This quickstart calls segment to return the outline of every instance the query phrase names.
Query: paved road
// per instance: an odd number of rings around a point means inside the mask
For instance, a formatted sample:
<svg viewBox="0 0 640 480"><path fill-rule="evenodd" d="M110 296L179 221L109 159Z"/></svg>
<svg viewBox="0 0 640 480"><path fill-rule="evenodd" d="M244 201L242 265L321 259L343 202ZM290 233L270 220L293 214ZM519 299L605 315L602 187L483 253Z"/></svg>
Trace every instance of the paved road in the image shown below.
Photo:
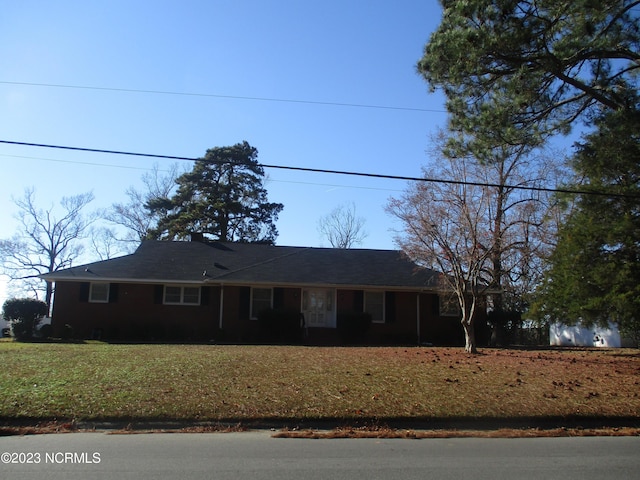
<svg viewBox="0 0 640 480"><path fill-rule="evenodd" d="M564 479L638 479L640 470L640 437L620 437L536 439L504 439L344 440L273 439L267 432L231 434L150 434L112 435L101 433L90 433L11 437L0 437L0 479L13 480L47 479L52 480L98 479L250 479L254 480L375 479L493 479Z"/></svg>

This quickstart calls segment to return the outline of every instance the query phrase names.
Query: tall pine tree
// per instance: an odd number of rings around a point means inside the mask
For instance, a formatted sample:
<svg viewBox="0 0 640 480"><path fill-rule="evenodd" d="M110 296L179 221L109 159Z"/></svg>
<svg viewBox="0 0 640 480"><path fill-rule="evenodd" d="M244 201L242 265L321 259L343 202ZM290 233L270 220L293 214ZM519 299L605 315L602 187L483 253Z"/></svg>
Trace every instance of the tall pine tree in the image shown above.
<svg viewBox="0 0 640 480"><path fill-rule="evenodd" d="M538 145L555 133L566 133L577 120L587 118L602 108L612 110L638 110L637 100L628 94L637 91L640 67L640 25L638 21L638 1L629 0L440 0L443 7L443 18L439 27L431 36L417 67L432 89L441 88L446 96L451 130L463 134L457 147L470 150L480 160L491 161L490 148L507 144Z"/></svg>
<svg viewBox="0 0 640 480"><path fill-rule="evenodd" d="M165 239L184 239L194 232L203 234L207 238L224 241L274 243L277 236L276 222L279 213L283 208L282 204L268 202L267 191L264 186L264 168L257 162L258 151L245 141L229 147L218 147L208 150L203 158L196 160L193 170L177 178L178 189L173 197L152 200L147 206L151 211L169 212L159 221L157 226L152 232L153 237Z"/></svg>

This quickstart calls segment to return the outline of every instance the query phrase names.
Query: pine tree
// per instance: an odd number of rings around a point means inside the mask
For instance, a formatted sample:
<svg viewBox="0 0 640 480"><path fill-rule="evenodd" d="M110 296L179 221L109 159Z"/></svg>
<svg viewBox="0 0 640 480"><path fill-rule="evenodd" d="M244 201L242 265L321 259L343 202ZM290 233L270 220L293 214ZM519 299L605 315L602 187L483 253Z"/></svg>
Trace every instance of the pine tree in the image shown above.
<svg viewBox="0 0 640 480"><path fill-rule="evenodd" d="M223 241L254 242L274 243L277 236L276 222L279 212L284 208L282 204L268 202L266 190L264 186L264 170L257 160L258 151L245 141L230 147L218 147L207 150L205 157L197 160L191 172L186 173L177 178L178 189L173 197L152 200L147 206L150 210L162 211L164 216L152 232L154 237L166 239L183 239L195 232L203 234L207 238Z"/></svg>

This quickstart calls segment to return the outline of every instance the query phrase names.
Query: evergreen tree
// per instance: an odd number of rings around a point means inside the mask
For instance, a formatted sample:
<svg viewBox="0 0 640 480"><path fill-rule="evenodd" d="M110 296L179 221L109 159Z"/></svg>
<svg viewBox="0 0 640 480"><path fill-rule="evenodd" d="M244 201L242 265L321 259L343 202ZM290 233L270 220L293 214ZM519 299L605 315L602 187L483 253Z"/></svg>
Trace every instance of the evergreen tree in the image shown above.
<svg viewBox="0 0 640 480"><path fill-rule="evenodd" d="M596 193L605 192L609 194L580 195L560 232L557 246L550 259L551 265L538 296L534 311L540 318L572 324L580 320L588 325L595 324L605 325L610 321L617 322L622 332L637 338L640 333L640 114L621 111L606 114L595 123L596 129L578 146L572 163L579 179L578 188Z"/></svg>
<svg viewBox="0 0 640 480"><path fill-rule="evenodd" d="M637 12L638 1L631 0L442 0L443 18L439 28L432 34L417 68L433 89L442 88L447 98L451 130L463 133L458 146L469 150L482 161L493 146L521 144L538 145L549 135L568 132L577 119L586 119L601 109L616 110L638 110L637 98L632 95L637 91L640 67L640 29Z"/></svg>
<svg viewBox="0 0 640 480"><path fill-rule="evenodd" d="M49 309L46 303L32 298L14 298L6 301L3 306L3 314L6 320L11 323L13 334L18 341L22 341L32 339L37 330L39 323L48 313Z"/></svg>
<svg viewBox="0 0 640 480"><path fill-rule="evenodd" d="M266 189L264 187L264 170L257 160L258 151L245 141L230 147L218 147L207 150L205 157L197 160L191 172L185 173L177 178L178 189L175 195L170 198L155 198L145 206L152 211L160 211L163 215L156 228L151 231L151 236L166 239L183 239L195 232L219 241L259 242L274 243L277 236L276 222L279 212L284 208L282 204L268 202Z"/></svg>

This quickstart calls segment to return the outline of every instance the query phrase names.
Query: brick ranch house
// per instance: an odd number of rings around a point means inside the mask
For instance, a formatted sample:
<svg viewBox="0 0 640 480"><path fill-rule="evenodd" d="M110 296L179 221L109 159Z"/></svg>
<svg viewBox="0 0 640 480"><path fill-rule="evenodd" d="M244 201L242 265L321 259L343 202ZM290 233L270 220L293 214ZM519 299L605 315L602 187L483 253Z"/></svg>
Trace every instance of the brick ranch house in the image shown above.
<svg viewBox="0 0 640 480"><path fill-rule="evenodd" d="M144 241L133 254L41 275L44 280L55 283L52 323L54 336L71 335L75 338L89 338L120 341L219 341L236 343L255 342L289 342L315 344L364 343L372 345L390 343L422 343L458 345L464 338L456 313L441 298L437 272L417 267L398 251L382 250L314 248L200 241Z"/></svg>

